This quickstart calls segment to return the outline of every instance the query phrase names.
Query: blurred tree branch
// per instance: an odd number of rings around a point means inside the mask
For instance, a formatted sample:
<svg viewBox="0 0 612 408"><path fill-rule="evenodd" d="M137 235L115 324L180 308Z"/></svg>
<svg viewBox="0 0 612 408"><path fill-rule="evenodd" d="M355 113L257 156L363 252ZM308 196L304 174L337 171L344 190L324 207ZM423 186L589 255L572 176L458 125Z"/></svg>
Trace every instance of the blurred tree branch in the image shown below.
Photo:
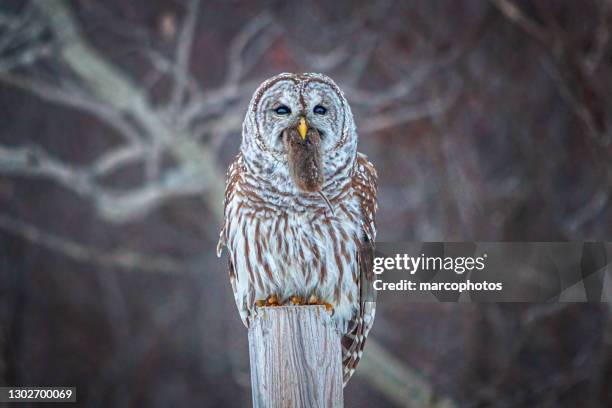
<svg viewBox="0 0 612 408"><path fill-rule="evenodd" d="M143 270L167 273L181 271L186 268L174 260L163 256L155 256L140 254L131 251L121 250L106 252L80 244L41 230L34 225L0 214L0 228L11 233L22 237L29 241L80 262L87 262L104 266L118 267L130 270Z"/></svg>
<svg viewBox="0 0 612 408"><path fill-rule="evenodd" d="M418 374L407 368L373 339L368 339L368 343L360 363L360 369L356 371L356 375L366 378L375 387L398 406L420 408L453 408L457 405L449 399L438 396L430 384Z"/></svg>
<svg viewBox="0 0 612 408"><path fill-rule="evenodd" d="M47 50L42 55L58 64L65 77L54 80L27 73L27 69L14 73L15 59L22 61L19 66L28 68L34 64L33 48L26 47L18 52L0 53L0 81L31 92L46 100L90 113L124 137L126 142L104 153L89 166L75 167L51 157L38 147L3 147L0 153L0 172L49 178L92 200L102 217L111 222L121 222L141 218L165 201L181 195L202 195L208 206L219 217L222 211L223 173L219 171L215 156L220 140L231 133L240 131L242 116L234 110L223 110L227 104L246 99L260 81L245 81L245 77L281 32L267 12L262 13L245 26L230 44L226 79L220 87L203 92L188 71L199 1L188 2L184 23L177 39L176 55L170 60L151 48L146 53L154 66L173 78L173 87L168 101L160 106L153 105L148 94L148 85L138 83L94 49L85 39L76 20L64 1L52 0L43 2L33 2L27 6L23 16L5 16L3 21L9 29L3 38L19 38L20 43L27 44L31 37L23 38L23 27L27 25L32 33L51 32L51 40L34 48ZM456 89L444 97L374 114L361 131L368 133L401 125L407 122L439 114L453 103L457 93ZM423 68L410 77L400 80L388 91L377 94L350 87L347 94L356 103L363 101L370 108L389 106L407 96L432 70ZM146 166L147 176L139 187L122 190L107 188L100 179L122 169L126 165L143 162ZM160 172L159 161L163 154L171 155L175 165ZM206 144L200 141L204 133L213 135Z"/></svg>
<svg viewBox="0 0 612 408"><path fill-rule="evenodd" d="M547 8L541 7L544 23L537 22L526 14L510 0L490 0L493 5L510 21L515 24L533 38L545 48L553 58L556 63L557 72L554 78L559 84L561 95L566 99L577 115L583 122L595 140L603 147L608 147L612 141L612 137L609 133L609 124L610 118L605 117L609 110L605 110L605 105L609 106L609 101L605 101L598 82L596 71L609 44L610 31L612 27L612 5L606 1L594 1L599 10L600 20L592 35L593 39L590 43L595 45L590 52L580 49L574 42L570 40L555 18Z"/></svg>
<svg viewBox="0 0 612 408"><path fill-rule="evenodd" d="M596 0L591 3L597 11L598 24L589 34L587 41L578 41L570 36L550 8L544 7L541 3L535 2L541 22L530 16L510 0L490 0L496 9L508 20L530 36L546 51L550 58L542 63L544 69L557 85L558 92L584 126L589 137L587 144L592 161L602 179L601 188L593 193L570 217L564 215L561 222L568 236L574 236L584 224L594 219L609 205L612 188L612 115L612 93L608 81L612 74L609 64L602 64L603 57L611 52L610 41L612 30L612 4L605 0Z"/></svg>
<svg viewBox="0 0 612 408"><path fill-rule="evenodd" d="M220 217L222 210L223 175L217 168L213 155L209 148L177 130L165 111L152 106L145 89L135 83L118 68L106 60L87 44L80 33L76 22L64 2L54 0L36 4L46 19L39 24L46 24L52 32L60 62L80 80L77 90L63 85L52 85L24 75L4 72L0 74L0 80L33 92L48 100L88 111L113 127L128 140L126 145L106 153L89 168L75 168L51 158L39 148L3 148L0 157L0 169L13 174L37 175L52 178L78 193L92 198L101 215L110 221L119 222L144 216L150 210L169 198L181 195L207 193L203 195L210 209ZM98 177L118 169L122 166L137 160L148 161L158 160L158 147L176 158L176 167L167 170L155 180L145 180L139 188L126 191L111 191L98 181ZM177 70L184 72L191 36L187 34L180 37L182 51L178 53ZM177 107L184 91L185 80L177 80L175 85L176 93L170 104ZM191 20L191 31L196 24Z"/></svg>

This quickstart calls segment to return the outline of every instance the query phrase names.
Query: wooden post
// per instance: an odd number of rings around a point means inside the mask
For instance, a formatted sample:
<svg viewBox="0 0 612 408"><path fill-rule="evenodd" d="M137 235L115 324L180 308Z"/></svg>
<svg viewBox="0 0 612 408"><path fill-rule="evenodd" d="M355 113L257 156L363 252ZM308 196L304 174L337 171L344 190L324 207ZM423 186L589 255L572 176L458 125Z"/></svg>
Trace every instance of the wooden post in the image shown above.
<svg viewBox="0 0 612 408"><path fill-rule="evenodd" d="M253 408L334 408L343 406L343 395L340 335L324 306L283 306L259 308L249 330L249 345L253 402Z"/></svg>

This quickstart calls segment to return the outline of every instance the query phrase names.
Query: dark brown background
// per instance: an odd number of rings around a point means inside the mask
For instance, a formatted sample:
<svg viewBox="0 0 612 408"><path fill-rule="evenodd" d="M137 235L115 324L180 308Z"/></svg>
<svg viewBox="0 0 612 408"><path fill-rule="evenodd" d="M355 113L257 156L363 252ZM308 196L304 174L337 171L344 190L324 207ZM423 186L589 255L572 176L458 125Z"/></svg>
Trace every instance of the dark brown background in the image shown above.
<svg viewBox="0 0 612 408"><path fill-rule="evenodd" d="M249 406L250 390L246 331L238 319L223 260L215 257L224 170L239 147L241 119L251 94L261 80L280 72L319 71L331 75L348 94L360 133L360 149L375 163L380 177L378 225L380 241L419 240L608 240L612 223L610 176L612 126L612 5L604 0L572 1L410 1L216 2L75 0L70 2L13 0L0 4L0 384L76 386L83 406ZM423 379L425 388L461 407L603 407L612 405L612 322L607 304L489 304L414 304L383 299L371 335L398 364ZM395 397L371 380L386 374L361 368L346 390L346 407L397 406L419 400L408 392ZM133 154L131 160L100 163L115 151ZM193 106L194 117L181 121Z"/></svg>

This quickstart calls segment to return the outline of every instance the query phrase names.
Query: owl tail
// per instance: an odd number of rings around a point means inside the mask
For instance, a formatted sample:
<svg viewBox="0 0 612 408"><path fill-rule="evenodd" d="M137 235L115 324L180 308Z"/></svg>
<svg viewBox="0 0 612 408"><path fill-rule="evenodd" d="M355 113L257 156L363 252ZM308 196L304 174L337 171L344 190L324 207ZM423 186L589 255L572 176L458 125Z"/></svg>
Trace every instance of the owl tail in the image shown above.
<svg viewBox="0 0 612 408"><path fill-rule="evenodd" d="M358 364L362 356L368 334L373 325L376 309L376 292L373 288L372 279L373 275L371 263L374 255L374 249L373 245L366 245L359 253L360 277L359 281L360 303L360 308L358 313L351 321L348 326L348 331L342 338L341 343L342 345L343 381L345 387L355 371Z"/></svg>
<svg viewBox="0 0 612 408"><path fill-rule="evenodd" d="M343 384L345 387L355 371L358 364L361 358L365 343L366 337L364 334L364 323L362 318L358 317L355 323L354 329L342 337L342 350L343 354L342 358L343 368Z"/></svg>
<svg viewBox="0 0 612 408"><path fill-rule="evenodd" d="M355 371L358 364L362 356L368 334L372 326L375 313L375 303L371 302L365 302L362 306L365 310L361 314L357 316L350 326L352 330L343 336L341 341L342 347L343 379L343 386L346 386Z"/></svg>

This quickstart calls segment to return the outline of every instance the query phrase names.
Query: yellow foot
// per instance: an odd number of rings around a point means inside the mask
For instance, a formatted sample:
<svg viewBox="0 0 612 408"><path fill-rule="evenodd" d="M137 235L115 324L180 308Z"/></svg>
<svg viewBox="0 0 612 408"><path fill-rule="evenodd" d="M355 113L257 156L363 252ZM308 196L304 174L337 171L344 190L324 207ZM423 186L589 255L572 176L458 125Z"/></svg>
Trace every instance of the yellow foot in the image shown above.
<svg viewBox="0 0 612 408"><path fill-rule="evenodd" d="M267 298L266 303L267 306L279 306L279 301L277 296L273 294Z"/></svg>
<svg viewBox="0 0 612 408"><path fill-rule="evenodd" d="M258 307L275 306L279 306L279 301L277 296L275 295L271 295L264 299L256 300L254 304Z"/></svg>
<svg viewBox="0 0 612 408"><path fill-rule="evenodd" d="M290 298L290 300L291 304L296 305L303 305L304 303L302 297L295 295Z"/></svg>
<svg viewBox="0 0 612 408"><path fill-rule="evenodd" d="M315 295L311 295L308 300L308 304L311 305L323 305L328 313L333 314L333 306L329 303L325 302L321 302L319 298Z"/></svg>

